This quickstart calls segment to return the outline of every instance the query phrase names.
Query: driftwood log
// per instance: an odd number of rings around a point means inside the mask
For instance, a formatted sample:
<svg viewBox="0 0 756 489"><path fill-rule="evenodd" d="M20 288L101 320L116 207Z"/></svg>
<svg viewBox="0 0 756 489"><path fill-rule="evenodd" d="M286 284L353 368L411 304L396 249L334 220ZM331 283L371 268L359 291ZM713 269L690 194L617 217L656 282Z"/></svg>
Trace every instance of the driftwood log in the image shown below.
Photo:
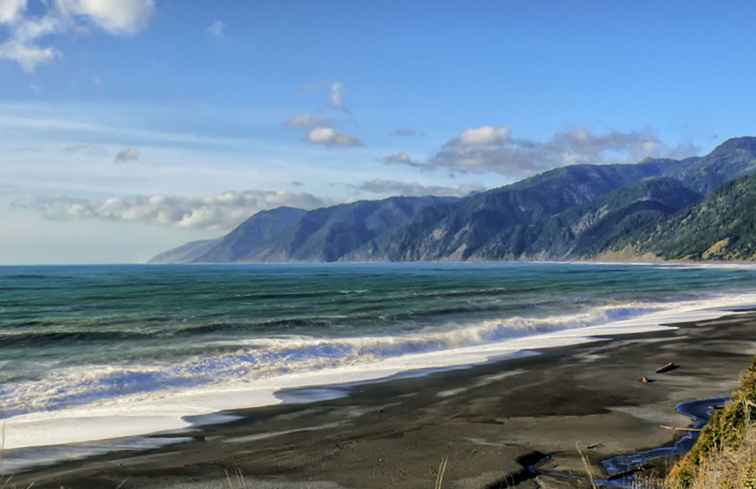
<svg viewBox="0 0 756 489"><path fill-rule="evenodd" d="M667 425L660 425L661 428L668 430L678 432L676 431L687 432L700 432L701 430L702 429L676 427Z"/></svg>
<svg viewBox="0 0 756 489"><path fill-rule="evenodd" d="M676 369L680 366L672 362L670 362L661 367L656 370L656 373L665 373Z"/></svg>

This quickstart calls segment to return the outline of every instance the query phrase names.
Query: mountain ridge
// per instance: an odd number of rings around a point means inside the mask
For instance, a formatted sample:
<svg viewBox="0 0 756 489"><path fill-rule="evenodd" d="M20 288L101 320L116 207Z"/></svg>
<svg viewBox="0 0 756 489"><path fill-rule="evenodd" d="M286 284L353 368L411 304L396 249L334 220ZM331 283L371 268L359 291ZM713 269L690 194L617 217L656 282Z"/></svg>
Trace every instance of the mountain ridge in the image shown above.
<svg viewBox="0 0 756 489"><path fill-rule="evenodd" d="M682 159L648 159L635 164L573 165L553 169L511 184L457 198L447 197L391 197L380 200L366 200L311 210L280 208L258 212L222 238L186 244L158 255L151 262L164 263L389 261L565 259L589 259L607 253L631 252L654 253L653 241L663 239L665 225L673 226L675 216L703 203L733 181L756 172L756 137L730 138L705 156Z"/></svg>

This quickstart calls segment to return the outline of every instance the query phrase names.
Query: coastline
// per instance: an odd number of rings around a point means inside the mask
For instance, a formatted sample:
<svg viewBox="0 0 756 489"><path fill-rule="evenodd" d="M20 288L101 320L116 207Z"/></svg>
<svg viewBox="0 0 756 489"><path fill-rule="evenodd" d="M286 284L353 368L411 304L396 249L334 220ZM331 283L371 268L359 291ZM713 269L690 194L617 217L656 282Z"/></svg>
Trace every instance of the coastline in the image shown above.
<svg viewBox="0 0 756 489"><path fill-rule="evenodd" d="M129 480L124 487L196 487L185 484L198 480L223 481L225 470L240 470L248 480L274 480L277 487L298 487L298 483L322 482L327 487L413 487L432 484L434 468L444 456L449 456L449 480L461 487L481 487L522 470L518 458L537 452L551 455L540 479L554 478L553 484L568 484L572 472L580 473L580 463L574 450L576 441L591 449L589 455L594 464L611 455L669 444L673 435L658 425L686 426L689 421L674 410L678 402L724 395L737 383L737 373L756 352L756 315L749 313L723 319L695 320L664 329L599 338L594 341L538 350L539 355L490 362L462 369L446 370L422 377L406 377L346 386L330 385L326 391L303 388L287 389L278 395L292 402L227 412L239 418L224 424L214 424L163 434L159 439L179 438L182 443L146 450L112 452L15 475L17 485L35 481L35 487L110 487L114 481ZM672 359L683 367L669 374L653 375L654 368ZM644 386L637 381L642 374L655 377L655 382ZM300 405L314 396L325 395L325 400Z"/></svg>
<svg viewBox="0 0 756 489"><path fill-rule="evenodd" d="M726 296L686 302L670 303L667 308L620 320L584 327L563 329L552 332L511 338L500 341L387 358L377 362L301 373L258 380L251 384L233 385L181 392L167 392L156 398L136 399L125 398L108 405L94 405L57 411L26 414L4 420L3 445L6 451L42 447L54 454L56 450L49 447L98 442L127 437L141 437L166 431L187 430L206 424L212 424L233 420L221 414L228 411L269 406L290 402L280 393L296 389L321 388L326 397L344 394L340 386L386 381L407 376L420 376L445 370L472 368L502 359L534 354L533 352L594 342L605 337L667 330L669 324L710 319L756 304L756 294L748 293L734 297ZM9 471L7 457L5 463L0 461L0 472ZM306 402L322 400L318 395L310 399L300 399L295 402ZM103 450L96 447L90 451L97 454Z"/></svg>

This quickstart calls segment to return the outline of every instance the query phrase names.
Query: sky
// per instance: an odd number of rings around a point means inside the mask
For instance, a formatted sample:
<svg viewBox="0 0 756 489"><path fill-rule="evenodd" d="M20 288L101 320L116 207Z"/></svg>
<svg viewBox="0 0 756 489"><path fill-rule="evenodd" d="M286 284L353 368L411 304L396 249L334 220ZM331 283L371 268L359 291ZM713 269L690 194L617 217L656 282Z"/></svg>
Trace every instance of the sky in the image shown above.
<svg viewBox="0 0 756 489"><path fill-rule="evenodd" d="M284 205L309 208L394 195L462 195L510 183L551 168L576 163L633 163L648 157L680 158L705 153L730 136L756 135L752 101L756 77L753 49L754 2L652 1L387 1L61 0L0 0L0 264L133 263L187 241L220 236L257 211Z"/></svg>

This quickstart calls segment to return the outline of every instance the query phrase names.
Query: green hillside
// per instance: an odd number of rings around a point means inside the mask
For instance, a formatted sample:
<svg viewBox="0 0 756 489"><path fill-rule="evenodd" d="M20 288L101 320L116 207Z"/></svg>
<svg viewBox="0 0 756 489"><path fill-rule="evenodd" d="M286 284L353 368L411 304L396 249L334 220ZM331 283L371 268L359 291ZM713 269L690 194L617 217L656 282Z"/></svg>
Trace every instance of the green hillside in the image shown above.
<svg viewBox="0 0 756 489"><path fill-rule="evenodd" d="M641 254L650 253L666 259L713 260L756 260L756 176L748 176L736 180L725 185L698 204L670 218L657 221L611 243L605 251L623 251Z"/></svg>

